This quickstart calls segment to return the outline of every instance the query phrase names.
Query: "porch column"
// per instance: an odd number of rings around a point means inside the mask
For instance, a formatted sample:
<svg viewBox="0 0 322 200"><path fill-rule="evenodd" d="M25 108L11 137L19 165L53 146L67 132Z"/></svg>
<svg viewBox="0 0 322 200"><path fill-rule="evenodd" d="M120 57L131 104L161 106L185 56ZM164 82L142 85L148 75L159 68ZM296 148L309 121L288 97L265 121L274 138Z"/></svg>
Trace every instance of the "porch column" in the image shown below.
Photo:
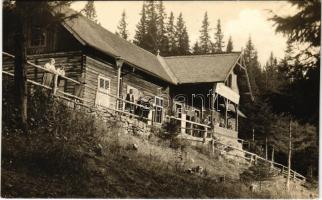
<svg viewBox="0 0 322 200"><path fill-rule="evenodd" d="M186 114L182 112L181 115L181 134L185 134L186 132L186 120L185 122L186 118Z"/></svg>
<svg viewBox="0 0 322 200"><path fill-rule="evenodd" d="M225 101L225 128L227 128L228 122L228 120L227 113L229 100L227 98Z"/></svg>
<svg viewBox="0 0 322 200"><path fill-rule="evenodd" d="M238 131L238 105L237 103L235 107L236 114L236 118L235 129L237 133Z"/></svg>
<svg viewBox="0 0 322 200"><path fill-rule="evenodd" d="M214 121L215 117L215 104L217 97L218 99L218 94L214 93L213 92L214 96L212 96L211 107L211 124L215 125Z"/></svg>
<svg viewBox="0 0 322 200"><path fill-rule="evenodd" d="M121 82L120 84L121 76L121 70L124 60L120 58L122 57L119 56L117 57L116 58L117 74L117 98L119 98L120 98L120 94L121 90L120 92L121 88L120 89ZM119 107L119 102L121 102L117 99L116 102L116 108L118 111Z"/></svg>

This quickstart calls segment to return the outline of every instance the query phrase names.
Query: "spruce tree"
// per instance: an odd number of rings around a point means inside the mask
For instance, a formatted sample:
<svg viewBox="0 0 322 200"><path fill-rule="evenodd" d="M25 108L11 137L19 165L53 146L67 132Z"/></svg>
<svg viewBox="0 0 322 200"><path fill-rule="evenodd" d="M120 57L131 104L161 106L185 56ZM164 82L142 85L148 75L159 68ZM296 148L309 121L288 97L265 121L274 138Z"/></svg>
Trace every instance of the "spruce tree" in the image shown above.
<svg viewBox="0 0 322 200"><path fill-rule="evenodd" d="M156 6L157 12L157 45L161 55L167 55L169 50L168 38L166 32L166 28L165 21L167 17L164 6L162 1L159 1Z"/></svg>
<svg viewBox="0 0 322 200"><path fill-rule="evenodd" d="M146 7L145 3L143 3L141 13L140 12L141 18L139 22L136 27L136 32L134 38L133 43L143 48L145 48L145 45L144 40L146 39L147 33L147 26L146 11Z"/></svg>
<svg viewBox="0 0 322 200"><path fill-rule="evenodd" d="M296 155L296 153L306 151L310 148L316 148L317 147L316 143L317 139L317 128L308 123L301 123L289 116L281 114L282 115L276 115L274 120L272 123L269 134L271 135L271 142L276 150L280 152L288 155L288 167L292 169L296 167L291 164L293 159ZM288 190L289 188L290 172L288 172L287 182L286 182ZM308 162L305 158L302 162Z"/></svg>
<svg viewBox="0 0 322 200"><path fill-rule="evenodd" d="M230 36L228 41L227 44L226 51L227 53L231 53L233 50L233 46L232 37Z"/></svg>
<svg viewBox="0 0 322 200"><path fill-rule="evenodd" d="M156 54L158 51L158 35L157 18L156 5L154 1L149 1L146 6L146 15L147 33L146 38L143 42L146 50L152 52L150 53Z"/></svg>
<svg viewBox="0 0 322 200"><path fill-rule="evenodd" d="M184 19L183 21L182 13L180 13L178 19L177 17L177 21L175 29L175 33L176 49L175 55L186 55L190 54L189 47L189 38L185 24Z"/></svg>
<svg viewBox="0 0 322 200"><path fill-rule="evenodd" d="M176 31L174 23L174 17L173 12L171 12L169 18L168 17L168 22L166 27L168 42L168 47L169 45L168 51L168 55L174 55L176 51L177 48L176 43Z"/></svg>
<svg viewBox="0 0 322 200"><path fill-rule="evenodd" d="M204 16L204 18L202 22L202 26L200 32L199 44L200 46L200 53L203 54L211 53L212 49L212 44L209 33L210 29L209 27L210 25L208 19L207 11Z"/></svg>
<svg viewBox="0 0 322 200"><path fill-rule="evenodd" d="M259 96L259 92L258 85L264 86L264 80L265 80L262 76L260 64L258 60L258 55L252 42L251 37L249 37L249 40L248 40L245 48L243 54L243 58L245 62L247 68L248 74L250 81L250 83L254 97Z"/></svg>
<svg viewBox="0 0 322 200"><path fill-rule="evenodd" d="M124 39L127 40L129 35L128 32L127 28L126 15L125 11L123 11L122 14L121 20L119 22L119 26L118 24L117 29L118 31L115 33Z"/></svg>
<svg viewBox="0 0 322 200"><path fill-rule="evenodd" d="M221 27L220 19L218 19L217 24L217 26L215 36L215 42L214 46L213 53L220 53L224 51L222 50L224 46L223 35Z"/></svg>
<svg viewBox="0 0 322 200"><path fill-rule="evenodd" d="M85 5L84 9L82 11L83 14L89 19L96 23L98 23L97 18L96 10L95 7L94 2L93 0L89 0Z"/></svg>
<svg viewBox="0 0 322 200"><path fill-rule="evenodd" d="M269 59L264 67L265 79L265 89L271 91L277 91L279 87L280 84L280 80L278 79L277 62L276 58L274 56L272 51L269 58Z"/></svg>
<svg viewBox="0 0 322 200"><path fill-rule="evenodd" d="M198 41L196 41L193 47L192 52L195 56L196 55L200 54L200 49Z"/></svg>

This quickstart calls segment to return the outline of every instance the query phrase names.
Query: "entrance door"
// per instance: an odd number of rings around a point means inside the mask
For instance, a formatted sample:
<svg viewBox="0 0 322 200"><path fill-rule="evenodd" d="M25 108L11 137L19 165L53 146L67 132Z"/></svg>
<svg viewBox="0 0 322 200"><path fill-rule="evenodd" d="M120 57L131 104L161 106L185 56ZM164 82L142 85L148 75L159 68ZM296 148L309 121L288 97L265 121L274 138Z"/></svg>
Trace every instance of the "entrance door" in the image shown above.
<svg viewBox="0 0 322 200"><path fill-rule="evenodd" d="M96 105L107 107L109 107L110 103L110 98L108 94L110 93L110 79L107 78L100 75L98 77L98 87L96 97L96 102L95 100Z"/></svg>

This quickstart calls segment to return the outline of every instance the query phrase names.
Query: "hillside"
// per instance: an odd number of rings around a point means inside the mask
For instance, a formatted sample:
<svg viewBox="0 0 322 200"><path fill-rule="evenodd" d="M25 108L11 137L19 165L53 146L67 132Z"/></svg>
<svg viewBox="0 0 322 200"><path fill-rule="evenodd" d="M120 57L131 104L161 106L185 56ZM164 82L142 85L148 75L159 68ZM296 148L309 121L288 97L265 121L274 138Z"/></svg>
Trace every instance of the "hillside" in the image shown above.
<svg viewBox="0 0 322 200"><path fill-rule="evenodd" d="M201 145L192 145L186 141L164 135L162 129L152 128L149 134L140 134L131 127L124 128L120 117L110 117L107 121L101 113L94 112L90 113L83 111L67 109L66 105L48 97L40 92L36 92L30 99L30 132L24 136L15 125L15 109L12 104L9 96L4 95L3 104L2 141L2 151L1 196L6 198L13 197L51 197L62 198L75 197L126 198L309 198L312 192L299 185L292 185L292 193L288 194L279 189L285 184L280 177L262 183L263 187L252 192L250 188L252 181L240 179L240 174L248 170L248 166L227 158L220 152L213 153ZM198 166L203 169L196 170Z"/></svg>

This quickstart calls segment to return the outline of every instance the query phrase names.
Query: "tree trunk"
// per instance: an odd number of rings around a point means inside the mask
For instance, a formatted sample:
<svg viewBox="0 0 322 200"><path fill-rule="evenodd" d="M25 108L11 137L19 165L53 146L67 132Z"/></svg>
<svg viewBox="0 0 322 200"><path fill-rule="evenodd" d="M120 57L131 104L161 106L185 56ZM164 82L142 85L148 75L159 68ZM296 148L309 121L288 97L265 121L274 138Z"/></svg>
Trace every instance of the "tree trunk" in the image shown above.
<svg viewBox="0 0 322 200"><path fill-rule="evenodd" d="M290 177L291 173L290 175L291 171L291 156L292 140L292 131L291 127L292 121L290 117L289 126L289 141L288 156L288 170L286 184L286 188L288 192L290 188Z"/></svg>
<svg viewBox="0 0 322 200"><path fill-rule="evenodd" d="M265 158L267 161L268 157L268 148L267 141L267 137L265 137Z"/></svg>
<svg viewBox="0 0 322 200"><path fill-rule="evenodd" d="M21 124L21 128L25 134L27 130L27 92L26 71L26 47L25 43L27 29L25 23L23 23L21 19L17 19L19 20L15 37L15 61L14 65L15 67L14 74L16 98L16 104L18 107L20 112L19 115L19 120Z"/></svg>
<svg viewBox="0 0 322 200"><path fill-rule="evenodd" d="M273 165L274 161L274 146L272 147L271 160L271 167L274 167L274 163Z"/></svg>

